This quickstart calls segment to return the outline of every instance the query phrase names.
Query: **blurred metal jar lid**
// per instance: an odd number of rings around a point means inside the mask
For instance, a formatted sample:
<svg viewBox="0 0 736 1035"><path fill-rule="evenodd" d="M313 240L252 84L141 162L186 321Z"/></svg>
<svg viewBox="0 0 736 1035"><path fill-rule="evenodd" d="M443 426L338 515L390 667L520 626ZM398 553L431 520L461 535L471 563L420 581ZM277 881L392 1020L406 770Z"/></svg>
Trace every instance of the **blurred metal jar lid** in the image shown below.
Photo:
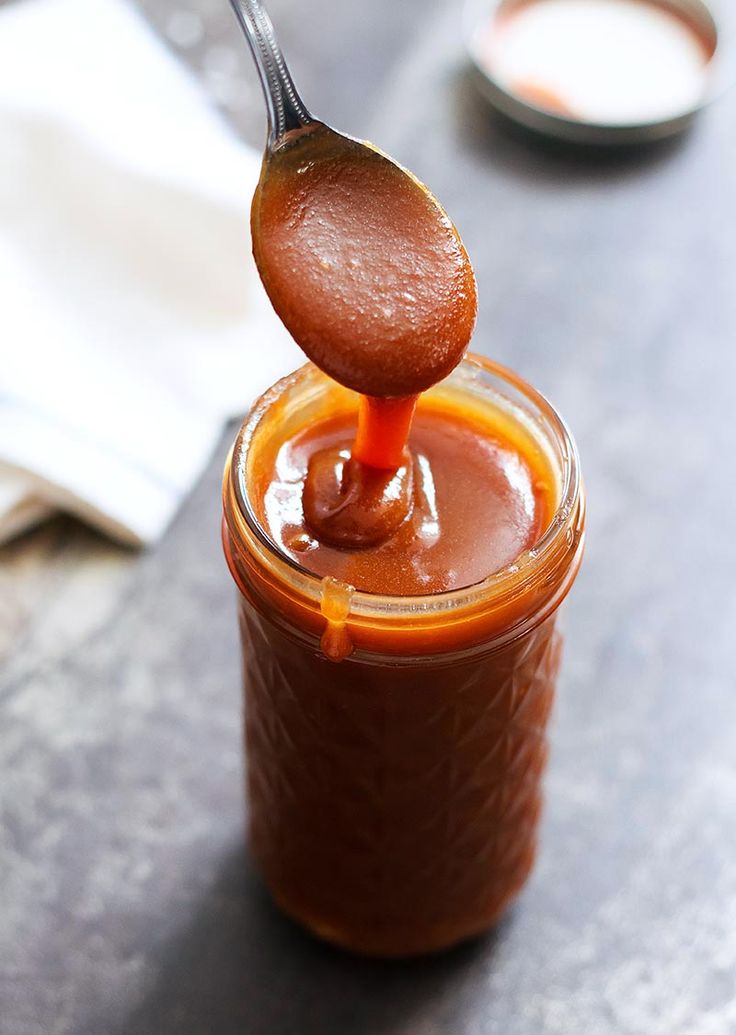
<svg viewBox="0 0 736 1035"><path fill-rule="evenodd" d="M572 142L608 145L638 143L667 137L682 131L723 86L720 60L722 47L716 15L703 0L467 0L464 13L464 38L482 92L499 111L528 128Z"/></svg>

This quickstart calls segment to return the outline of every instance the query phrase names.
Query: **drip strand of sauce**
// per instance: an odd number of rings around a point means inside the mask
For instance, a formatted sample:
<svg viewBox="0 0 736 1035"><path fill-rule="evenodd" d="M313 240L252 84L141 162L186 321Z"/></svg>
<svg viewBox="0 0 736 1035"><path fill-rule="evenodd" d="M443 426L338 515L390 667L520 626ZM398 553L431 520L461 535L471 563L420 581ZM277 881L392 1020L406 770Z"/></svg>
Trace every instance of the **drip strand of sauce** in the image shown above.
<svg viewBox="0 0 736 1035"><path fill-rule="evenodd" d="M321 649L328 660L339 663L351 654L353 647L347 625L354 588L329 576L322 580L321 611L326 620L326 626L321 639Z"/></svg>
<svg viewBox="0 0 736 1035"><path fill-rule="evenodd" d="M402 398L382 398L363 395L359 401L358 428L352 451L353 458L368 466L380 469L397 469L405 460L405 449L413 416L416 408L418 396L414 395Z"/></svg>

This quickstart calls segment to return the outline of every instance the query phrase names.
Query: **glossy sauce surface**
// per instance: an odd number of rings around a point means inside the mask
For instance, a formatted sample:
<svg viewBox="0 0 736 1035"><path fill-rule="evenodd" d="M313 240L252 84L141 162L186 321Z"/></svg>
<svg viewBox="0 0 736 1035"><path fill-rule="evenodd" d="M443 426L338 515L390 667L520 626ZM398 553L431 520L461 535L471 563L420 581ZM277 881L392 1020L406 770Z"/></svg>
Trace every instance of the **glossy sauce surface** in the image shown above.
<svg viewBox="0 0 736 1035"><path fill-rule="evenodd" d="M457 231L435 198L416 178L373 147L344 137L319 124L265 158L260 182L254 197L251 217L254 255L261 277L274 308L300 347L324 372L347 387L372 397L414 396L445 377L461 359L471 337L478 305L473 270Z"/></svg>
<svg viewBox="0 0 736 1035"><path fill-rule="evenodd" d="M281 445L272 471L262 472L264 489L261 520L275 544L306 569L370 592L397 595L430 594L472 585L508 565L539 538L554 512L556 488L542 456L500 428L475 422L461 411L444 410L420 402L411 430L405 462L396 472L351 470L350 450L356 427L355 416L341 415L308 428ZM364 540L361 548L354 548L357 527ZM345 528L347 544L339 538Z"/></svg>

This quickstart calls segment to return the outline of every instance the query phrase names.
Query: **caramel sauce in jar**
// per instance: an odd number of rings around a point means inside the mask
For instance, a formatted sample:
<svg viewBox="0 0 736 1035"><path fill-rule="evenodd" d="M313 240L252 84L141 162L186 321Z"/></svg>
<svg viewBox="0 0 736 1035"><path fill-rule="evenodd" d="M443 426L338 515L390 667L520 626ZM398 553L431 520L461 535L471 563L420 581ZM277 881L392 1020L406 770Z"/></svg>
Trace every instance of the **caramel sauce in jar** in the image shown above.
<svg viewBox="0 0 736 1035"><path fill-rule="evenodd" d="M241 430L225 472L223 538L228 563L239 590L240 623L245 669L247 769L252 849L277 903L320 936L363 953L400 957L444 948L490 927L523 885L533 863L547 749L546 732L560 656L557 611L577 575L584 541L584 501L575 446L563 422L544 398L504 367L469 356L443 381L420 398L407 446L412 485L395 485L396 493L411 491L414 509L377 545L350 541L338 545L316 538L300 486L310 461L327 449L326 478L359 421L360 397L308 365L272 388L257 402ZM419 491L423 457L436 468L436 529L427 531L428 495ZM420 564L411 564L411 544L433 533L438 551L432 560L425 541ZM484 465L486 490L459 484L473 463ZM454 494L451 465L443 460L443 447L456 457Z"/></svg>

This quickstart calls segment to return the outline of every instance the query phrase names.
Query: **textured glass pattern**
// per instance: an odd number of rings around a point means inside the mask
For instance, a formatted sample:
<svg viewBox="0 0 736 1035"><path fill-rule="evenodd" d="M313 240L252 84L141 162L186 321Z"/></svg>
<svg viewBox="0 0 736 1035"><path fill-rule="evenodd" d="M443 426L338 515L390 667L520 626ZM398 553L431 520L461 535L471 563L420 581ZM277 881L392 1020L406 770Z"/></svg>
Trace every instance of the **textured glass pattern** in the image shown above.
<svg viewBox="0 0 736 1035"><path fill-rule="evenodd" d="M336 665L288 638L241 598L240 618L244 657L248 778L252 847L269 886L283 908L324 937L372 953L401 954L438 949L490 926L524 883L533 862L540 805L540 781L547 755L545 728L552 703L561 645L552 619L500 651L450 665L440 662L414 667L371 665L353 658Z"/></svg>

